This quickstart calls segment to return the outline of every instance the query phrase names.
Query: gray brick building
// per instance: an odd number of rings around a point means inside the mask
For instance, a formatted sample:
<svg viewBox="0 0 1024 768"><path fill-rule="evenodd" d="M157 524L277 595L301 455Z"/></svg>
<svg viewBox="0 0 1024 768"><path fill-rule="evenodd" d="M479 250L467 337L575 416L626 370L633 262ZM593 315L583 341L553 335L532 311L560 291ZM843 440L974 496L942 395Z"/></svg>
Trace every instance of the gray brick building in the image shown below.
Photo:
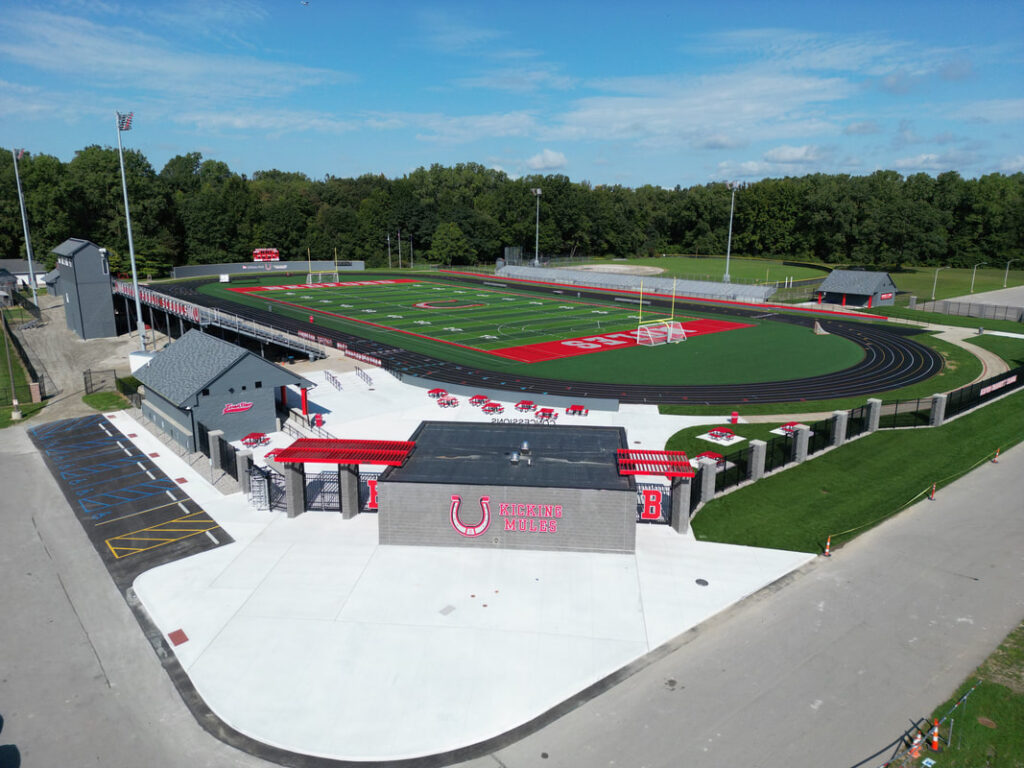
<svg viewBox="0 0 1024 768"><path fill-rule="evenodd" d="M618 474L616 452L628 446L622 428L440 422L424 422L411 438L415 447L403 466L386 469L377 482L380 544L388 544L629 553L635 550L637 499L634 478Z"/></svg>

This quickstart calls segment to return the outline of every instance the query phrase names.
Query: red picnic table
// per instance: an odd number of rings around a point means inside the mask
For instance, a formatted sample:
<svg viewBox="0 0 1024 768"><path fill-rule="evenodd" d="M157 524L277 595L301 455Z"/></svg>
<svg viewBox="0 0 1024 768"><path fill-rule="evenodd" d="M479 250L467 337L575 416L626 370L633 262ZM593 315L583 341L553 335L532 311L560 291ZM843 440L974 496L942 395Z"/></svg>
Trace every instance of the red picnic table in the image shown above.
<svg viewBox="0 0 1024 768"><path fill-rule="evenodd" d="M241 438L241 442L244 446L249 448L267 444L269 444L269 438L265 433L257 432L252 432Z"/></svg>
<svg viewBox="0 0 1024 768"><path fill-rule="evenodd" d="M435 388L428 391L428 396L435 399L446 397L448 394L447 390L440 388Z"/></svg>
<svg viewBox="0 0 1024 768"><path fill-rule="evenodd" d="M707 458L716 461L717 466L720 467L724 466L726 462L722 454L711 451L706 451L695 456L695 459Z"/></svg>
<svg viewBox="0 0 1024 768"><path fill-rule="evenodd" d="M709 436L714 439L732 439L736 434L730 429L722 427L718 427L709 431Z"/></svg>

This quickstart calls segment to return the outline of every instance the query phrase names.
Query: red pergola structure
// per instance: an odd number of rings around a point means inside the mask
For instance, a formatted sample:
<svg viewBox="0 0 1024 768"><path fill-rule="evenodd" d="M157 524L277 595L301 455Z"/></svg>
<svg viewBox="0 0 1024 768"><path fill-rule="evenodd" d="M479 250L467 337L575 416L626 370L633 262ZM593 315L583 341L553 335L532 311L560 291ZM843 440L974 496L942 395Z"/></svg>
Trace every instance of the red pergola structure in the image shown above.
<svg viewBox="0 0 1024 768"><path fill-rule="evenodd" d="M277 453L275 460L280 463L320 463L341 465L362 464L373 464L391 466L402 466L416 443L409 441L393 441L299 438L291 445Z"/></svg>
<svg viewBox="0 0 1024 768"><path fill-rule="evenodd" d="M695 471L689 463L686 453L681 451L628 450L620 448L617 452L618 471L620 475L663 475L667 477L684 477L691 478L695 477Z"/></svg>

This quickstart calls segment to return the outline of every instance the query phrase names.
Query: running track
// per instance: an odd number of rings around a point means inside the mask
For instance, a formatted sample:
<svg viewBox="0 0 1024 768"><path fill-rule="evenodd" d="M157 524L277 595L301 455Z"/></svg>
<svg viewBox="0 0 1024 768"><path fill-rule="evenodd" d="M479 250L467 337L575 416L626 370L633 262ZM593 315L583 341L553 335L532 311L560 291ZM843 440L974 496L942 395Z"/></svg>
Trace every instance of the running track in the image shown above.
<svg viewBox="0 0 1024 768"><path fill-rule="evenodd" d="M910 338L922 331L906 326L895 327L830 319L821 316L777 314L771 320L811 327L816 318L827 332L852 340L866 351L860 363L838 372L815 377L747 384L690 386L627 385L563 381L469 367L319 326L316 334L347 343L350 349L379 357L391 372L420 377L443 383L503 389L537 395L553 395L615 399L627 403L730 405L742 403L779 403L865 396L922 382L942 370L942 358L938 353ZM300 321L196 292L194 282L184 285L150 286L154 289L188 301L234 313L260 323L292 331L309 330L309 326ZM713 312L743 320L767 315L764 307L750 308L728 305L691 304L677 300L676 311ZM544 294L554 294L551 286L515 283L516 289ZM475 281L452 276L432 275L430 279L475 286ZM609 296L601 291L580 289L581 296L606 300ZM655 305L668 307L669 301L653 301Z"/></svg>

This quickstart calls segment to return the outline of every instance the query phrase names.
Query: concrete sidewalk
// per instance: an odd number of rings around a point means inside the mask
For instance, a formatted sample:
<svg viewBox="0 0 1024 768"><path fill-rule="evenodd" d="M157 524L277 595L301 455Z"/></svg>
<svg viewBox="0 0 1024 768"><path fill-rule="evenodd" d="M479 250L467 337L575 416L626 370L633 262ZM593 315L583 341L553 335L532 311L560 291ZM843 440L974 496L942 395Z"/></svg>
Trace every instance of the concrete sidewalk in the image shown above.
<svg viewBox="0 0 1024 768"><path fill-rule="evenodd" d="M136 579L135 592L165 637L180 629L189 639L173 650L209 708L229 725L259 741L300 753L344 759L387 759L437 754L494 738L535 717L812 559L812 555L699 542L666 526L638 526L635 555L377 546L377 516L366 514L347 521L331 513L308 513L295 519L249 508L240 493L224 497L176 456L165 451L156 460L172 476L187 476L189 493L237 542L148 572ZM375 370L372 388L352 373L341 374L341 391L323 381L310 396L316 408L330 408L326 426L342 437L406 438L421 419L457 416L465 420L490 420L468 404L443 411L422 392ZM628 423L630 442L660 448L685 417L660 417L653 411L592 412L585 423ZM126 413L117 413L111 422L148 454L159 443ZM292 440L275 434L270 447Z"/></svg>

